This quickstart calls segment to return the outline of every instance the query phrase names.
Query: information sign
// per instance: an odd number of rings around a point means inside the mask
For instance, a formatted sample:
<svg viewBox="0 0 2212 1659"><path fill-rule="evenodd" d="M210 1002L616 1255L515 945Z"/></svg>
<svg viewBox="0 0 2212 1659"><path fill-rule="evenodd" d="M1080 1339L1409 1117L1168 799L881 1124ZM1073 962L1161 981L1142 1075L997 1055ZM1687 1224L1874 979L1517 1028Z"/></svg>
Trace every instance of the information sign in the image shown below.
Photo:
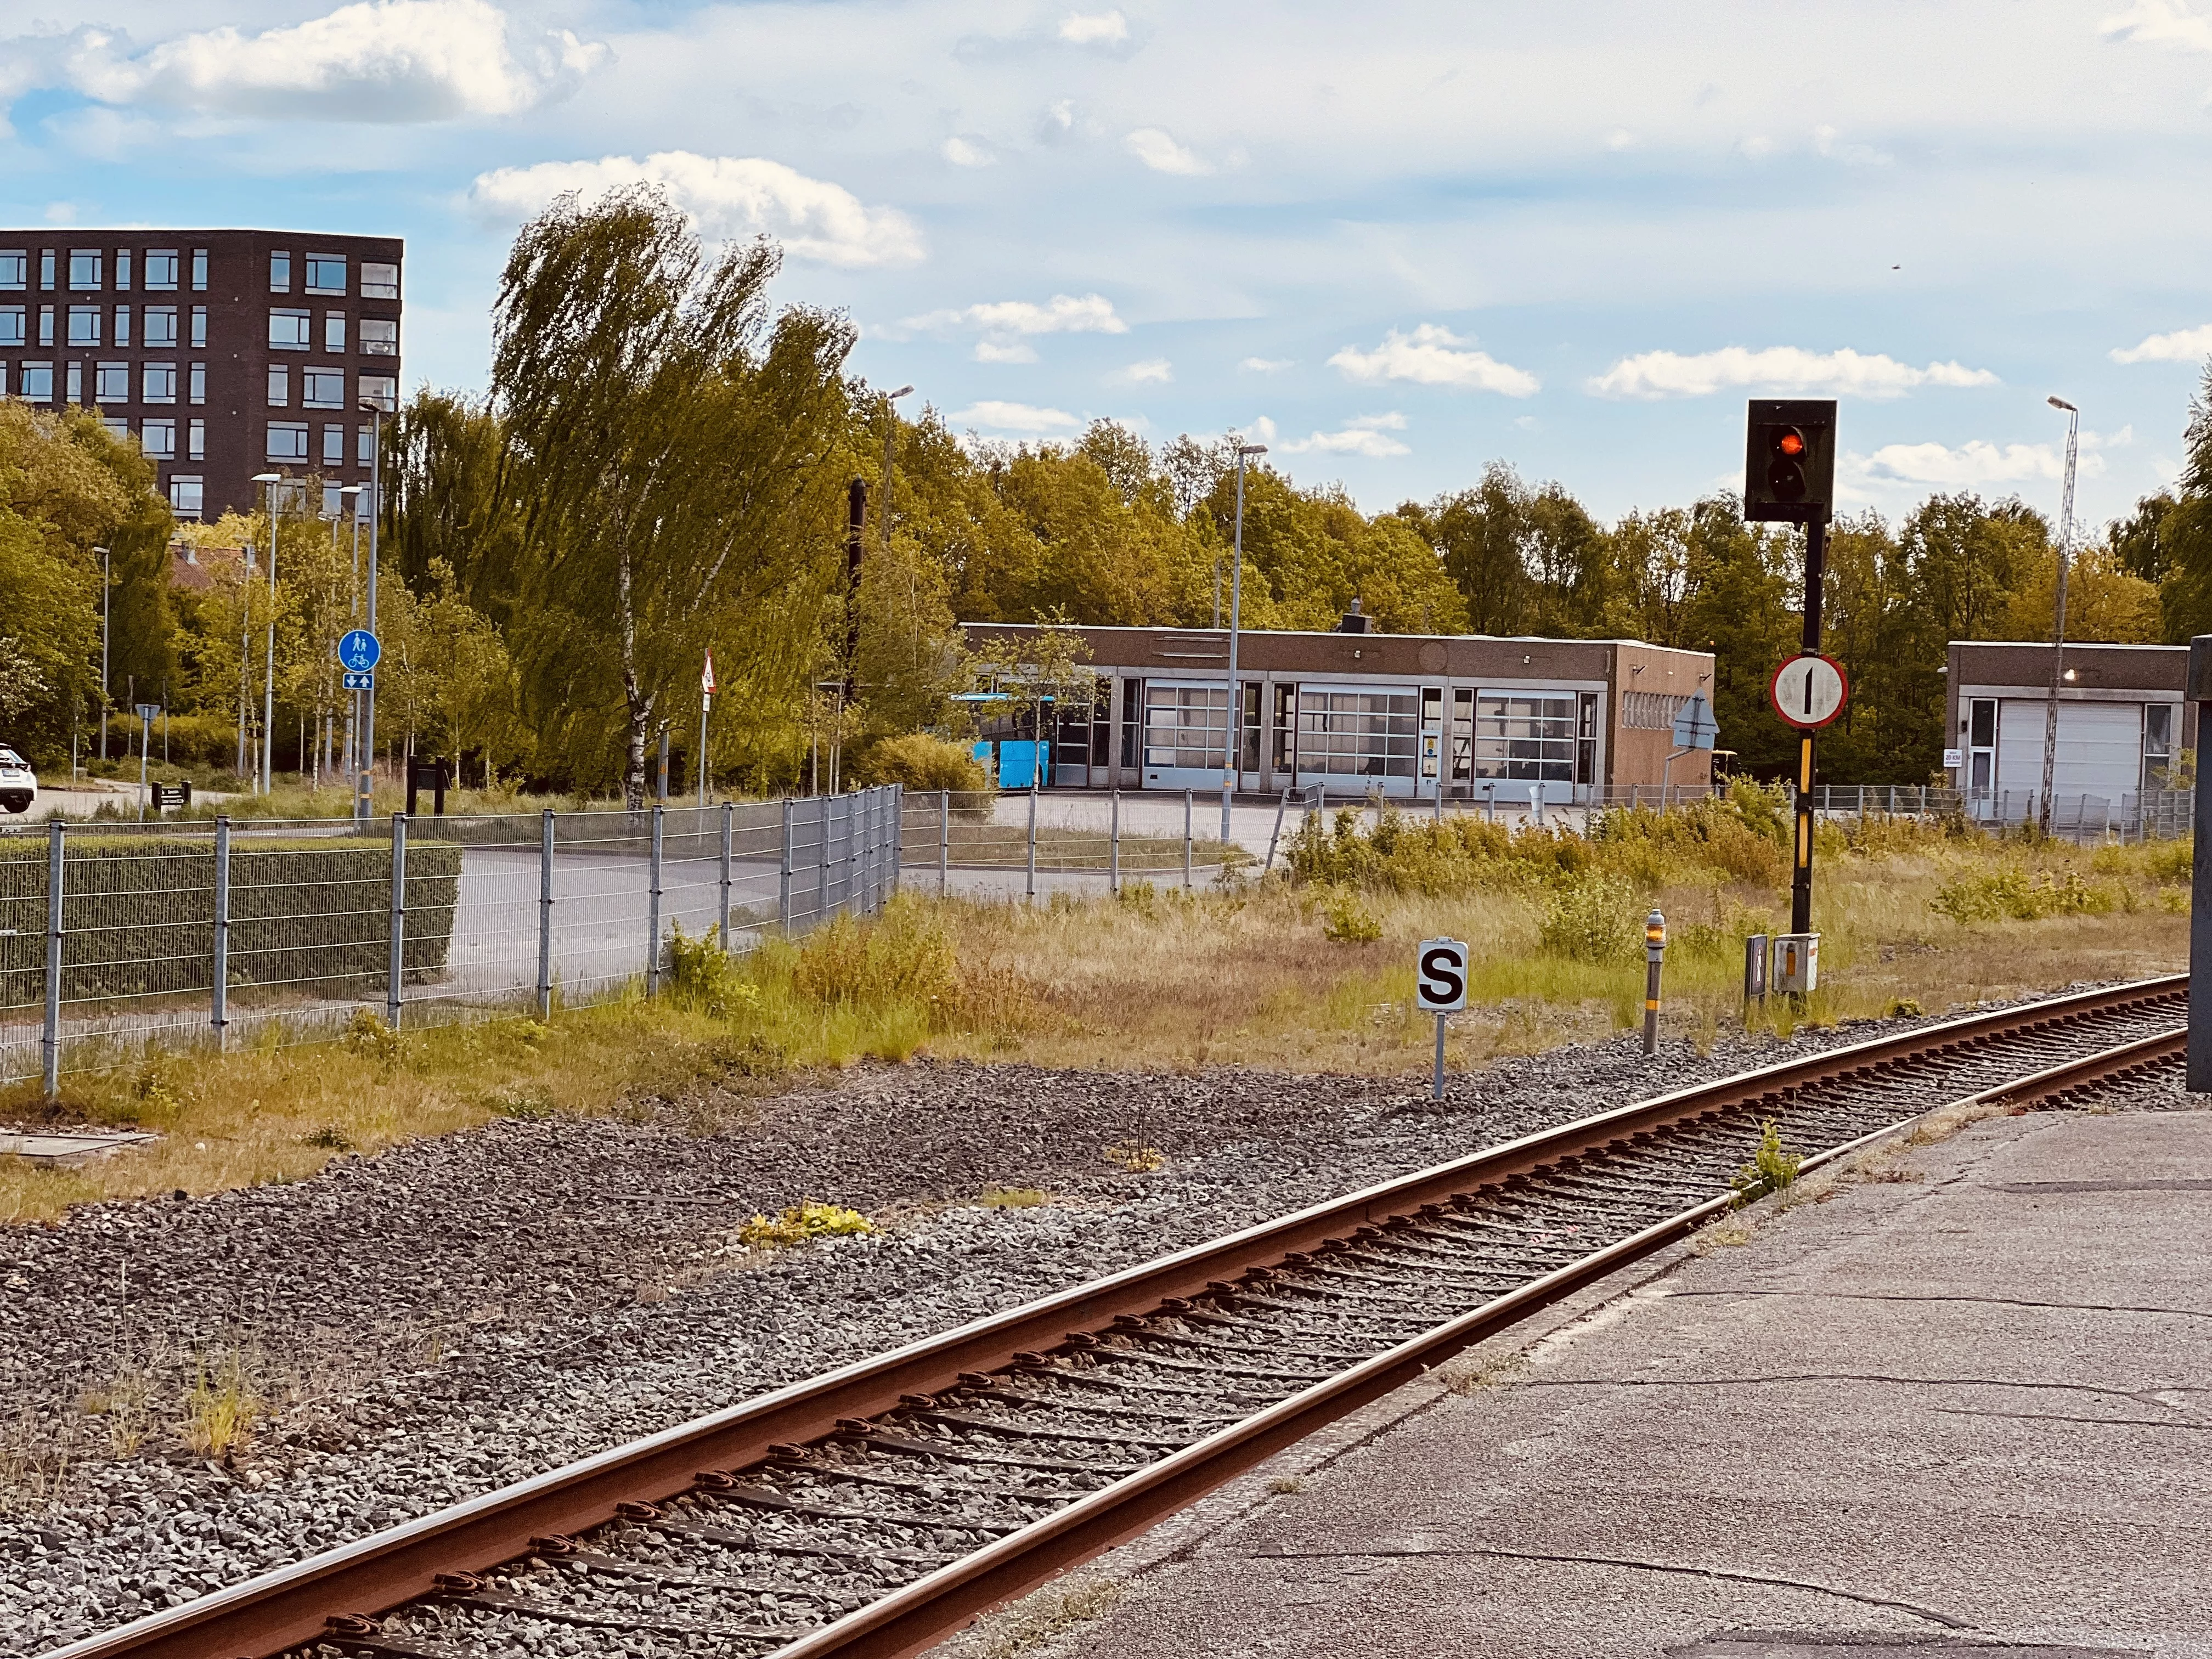
<svg viewBox="0 0 2212 1659"><path fill-rule="evenodd" d="M375 668L380 659L381 652L380 642L369 630L356 629L345 634L337 644L337 656L343 668L353 672L366 672Z"/></svg>

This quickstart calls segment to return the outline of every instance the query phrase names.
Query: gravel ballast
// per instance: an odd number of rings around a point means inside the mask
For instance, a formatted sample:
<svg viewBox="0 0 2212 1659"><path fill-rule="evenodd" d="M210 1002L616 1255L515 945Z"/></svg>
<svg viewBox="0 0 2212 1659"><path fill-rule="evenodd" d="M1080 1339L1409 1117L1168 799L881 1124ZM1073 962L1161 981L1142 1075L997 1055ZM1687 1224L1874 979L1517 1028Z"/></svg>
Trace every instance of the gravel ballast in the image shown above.
<svg viewBox="0 0 2212 1659"><path fill-rule="evenodd" d="M1646 1063L1632 1036L1514 1060L1455 1080L1441 1104L1409 1081L1209 1069L1188 1076L939 1063L869 1069L715 1115L690 1106L641 1123L609 1119L514 1121L334 1164L313 1180L203 1198L89 1206L58 1227L0 1231L0 1384L19 1411L0 1469L0 1654L25 1656L848 1361L1341 1192L1650 1094L1919 1022L1899 1021L1720 1047L1705 1059L1678 1044ZM273 1407L228 1460L191 1455L178 1429L196 1383L216 1392L234 1371ZM774 1250L744 1249L735 1236L746 1219L811 1199L866 1212L878 1231ZM1036 1189L1046 1201L989 1207L990 1189Z"/></svg>

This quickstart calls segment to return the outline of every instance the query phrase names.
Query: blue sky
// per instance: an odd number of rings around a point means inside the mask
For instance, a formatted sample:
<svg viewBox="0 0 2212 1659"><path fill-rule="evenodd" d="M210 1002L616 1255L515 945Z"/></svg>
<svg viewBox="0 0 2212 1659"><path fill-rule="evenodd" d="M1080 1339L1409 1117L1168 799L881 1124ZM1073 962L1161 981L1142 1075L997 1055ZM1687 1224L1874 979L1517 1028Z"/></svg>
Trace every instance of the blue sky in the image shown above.
<svg viewBox="0 0 2212 1659"><path fill-rule="evenodd" d="M2043 401L2055 392L2082 407L2081 519L2097 525L2174 476L2188 398L2212 342L2212 0L1648 5L972 3L528 3L524 0L32 0L0 29L0 224L261 224L404 235L409 242L407 379L470 389L484 382L489 300L513 228L558 189L657 179L716 238L770 232L789 249L780 296L847 310L864 331L853 367L880 386L911 382L957 426L1002 439L1066 436L1105 415L1148 435L1256 432L1302 483L1340 479L1370 511L1470 483L1492 458L1563 483L1607 518L1738 481L1745 397L1839 396L1844 498L1895 514L1934 489L1972 488L2056 510L2063 422Z"/></svg>

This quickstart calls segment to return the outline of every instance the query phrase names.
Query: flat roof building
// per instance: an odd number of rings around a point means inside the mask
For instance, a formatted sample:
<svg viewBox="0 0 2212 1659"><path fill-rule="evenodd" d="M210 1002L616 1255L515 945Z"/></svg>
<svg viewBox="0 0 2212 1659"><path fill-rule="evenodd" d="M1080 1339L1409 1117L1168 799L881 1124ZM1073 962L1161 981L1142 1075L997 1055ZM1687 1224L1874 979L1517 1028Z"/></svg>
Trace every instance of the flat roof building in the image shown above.
<svg viewBox="0 0 2212 1659"><path fill-rule="evenodd" d="M262 230L106 230L48 228L0 231L0 393L41 408L96 407L112 430L137 439L179 517L210 520L258 504L254 475L268 472L324 479L326 514L339 510L338 487L370 482L371 419L361 409L364 399L396 410L400 379L404 244L401 239Z"/></svg>
<svg viewBox="0 0 2212 1659"><path fill-rule="evenodd" d="M1675 718L1694 696L1712 699L1713 656L1625 641L1388 635L1346 630L1366 619L1353 615L1338 632L1239 631L1237 787L1265 793L1322 784L1333 795L1379 793L1390 799L1528 801L1533 786L1548 804L1592 803L1668 783L1702 788L1711 781L1711 750L1671 756ZM1077 628L1101 684L1095 705L1048 720L1048 782L1060 787L1218 791L1228 769L1227 629ZM966 623L969 644L1037 633L1036 627Z"/></svg>
<svg viewBox="0 0 2212 1659"><path fill-rule="evenodd" d="M2196 748L2195 708L2184 700L2188 647L2069 642L2063 647L2052 790L2054 821L2070 826L2136 821L2142 812L2164 810L2160 798L2178 785L2181 751ZM1952 641L1948 647L1946 766L1972 817L1991 822L2019 822L2039 817L2054 647L2050 642Z"/></svg>

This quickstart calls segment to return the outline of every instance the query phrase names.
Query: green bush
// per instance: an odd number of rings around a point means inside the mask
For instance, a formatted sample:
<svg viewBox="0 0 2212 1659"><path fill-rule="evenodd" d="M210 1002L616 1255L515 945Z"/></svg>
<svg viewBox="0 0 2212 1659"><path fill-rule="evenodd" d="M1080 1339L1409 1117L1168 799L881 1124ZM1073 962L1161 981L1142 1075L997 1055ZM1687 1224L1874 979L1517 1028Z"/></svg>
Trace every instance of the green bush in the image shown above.
<svg viewBox="0 0 2212 1659"><path fill-rule="evenodd" d="M1635 888L1618 876L1594 872L1555 888L1547 899L1539 936L1545 948L1575 960L1604 964L1632 960L1639 947L1645 913Z"/></svg>
<svg viewBox="0 0 2212 1659"><path fill-rule="evenodd" d="M909 791L932 793L949 790L956 794L981 793L990 789L991 779L984 764L975 757L969 746L917 732L883 739L871 746L855 764L858 781L872 785L898 784Z"/></svg>
<svg viewBox="0 0 2212 1659"><path fill-rule="evenodd" d="M2102 884L2086 883L2071 871L2056 880L2048 873L2033 879L2021 866L2009 865L1990 872L1965 872L1941 885L1929 908L1960 923L1991 922L2007 919L2030 921L2060 915L2105 914L2122 906L2124 890L2118 892Z"/></svg>
<svg viewBox="0 0 2212 1659"><path fill-rule="evenodd" d="M389 970L392 865L386 838L337 835L278 839L240 836L232 842L228 982L233 989L279 987L312 995L359 994L386 983ZM213 977L215 859L212 837L79 833L68 837L63 902L64 954L62 994L65 1001L209 991ZM43 834L0 837L0 1007L34 1006L43 1000L47 921L47 841ZM408 847L404 965L410 980L425 980L447 961L462 853L454 844L416 840Z"/></svg>

